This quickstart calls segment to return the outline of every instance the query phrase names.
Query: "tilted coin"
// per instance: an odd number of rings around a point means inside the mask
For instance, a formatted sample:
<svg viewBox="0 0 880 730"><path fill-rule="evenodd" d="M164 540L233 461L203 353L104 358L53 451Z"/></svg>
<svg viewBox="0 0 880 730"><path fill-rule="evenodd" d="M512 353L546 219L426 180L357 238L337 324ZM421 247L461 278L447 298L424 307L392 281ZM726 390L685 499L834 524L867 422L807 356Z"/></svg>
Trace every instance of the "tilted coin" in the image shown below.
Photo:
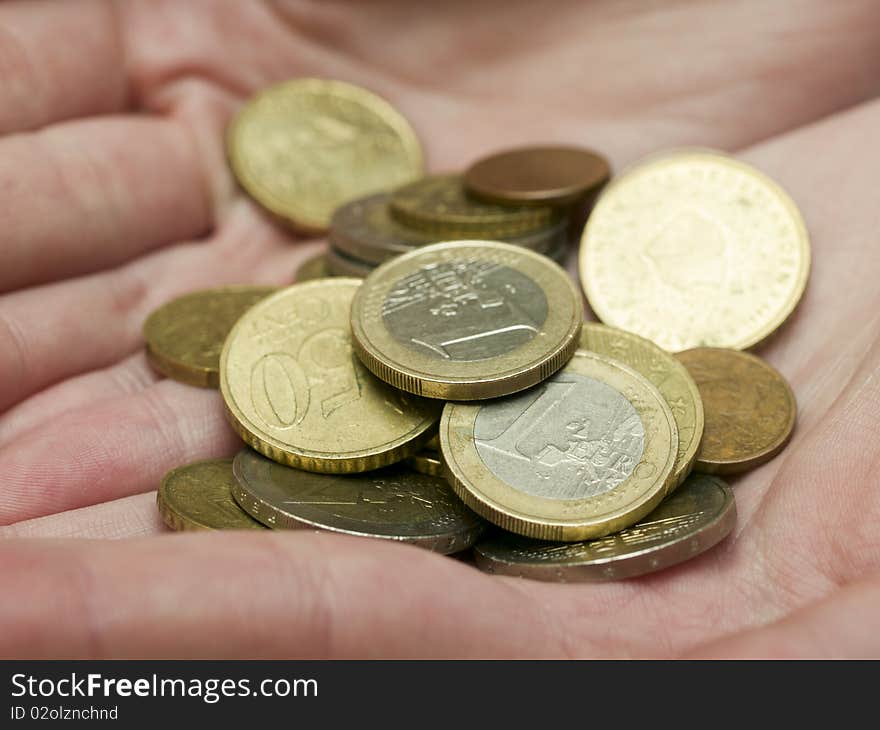
<svg viewBox="0 0 880 730"><path fill-rule="evenodd" d="M610 166L605 158L593 151L580 147L557 145L526 147L505 150L488 155L470 166L464 176L464 183L468 192L478 198L503 204L540 204L562 206L574 204L606 183L610 176Z"/></svg>
<svg viewBox="0 0 880 730"><path fill-rule="evenodd" d="M293 285L260 302L238 321L227 339L221 358L221 390L232 425L248 444L276 461L317 472L357 472L380 467L400 460L419 450L432 435L439 417L441 404L398 392L371 375L352 353L349 317L352 298L361 281L336 278Z"/></svg>
<svg viewBox="0 0 880 730"><path fill-rule="evenodd" d="M326 278L331 275L328 269L326 258L326 252L322 251L312 256L304 261L297 270L294 278L297 283L319 279Z"/></svg>
<svg viewBox="0 0 880 730"><path fill-rule="evenodd" d="M631 578L667 568L699 555L717 544L731 532L736 520L736 508L733 493L725 483L716 477L694 474L689 477L678 490L641 521L618 533L595 540L572 543L548 542L526 538L497 530L476 544L474 551L477 566L486 572L541 580L563 582L593 582Z"/></svg>
<svg viewBox="0 0 880 730"><path fill-rule="evenodd" d="M580 349L564 369L541 384L515 396L474 404L448 403L444 410L439 433L447 477L460 498L480 515L510 532L548 540L574 541L603 536L632 525L656 507L674 479L673 469L678 449L677 432L672 412L660 392L646 378L616 360Z"/></svg>
<svg viewBox="0 0 880 730"><path fill-rule="evenodd" d="M583 325L580 341L581 348L611 357L628 365L645 377L656 386L669 405L677 426L679 442L678 453L674 470L675 480L671 485L672 490L683 482L690 472L699 448L704 426L704 417L702 401L696 384L684 366L670 354L651 342L637 335L597 323L587 322Z"/></svg>
<svg viewBox="0 0 880 730"><path fill-rule="evenodd" d="M795 204L777 184L747 164L722 154L703 151L686 151L651 158L615 179L601 194L583 231L580 255L580 278L593 311L604 323L639 334L673 352L704 345L744 349L756 344L776 330L794 310L804 290L810 266L810 245L805 225Z"/></svg>
<svg viewBox="0 0 880 730"><path fill-rule="evenodd" d="M331 221L330 234L330 246L348 257L371 264L377 264L418 247L441 241L449 237L434 233L425 232L402 224L389 213L389 193L379 193L349 202L336 210ZM567 242L568 230L568 220L562 220L554 224L525 235L504 237L500 236L502 240L549 254Z"/></svg>
<svg viewBox="0 0 880 730"><path fill-rule="evenodd" d="M352 304L352 333L357 354L371 372L401 390L434 398L469 400L507 395L540 382L564 365L577 347L582 320L582 300L567 273L544 256L510 244L480 241L457 241L428 246L384 263L365 279Z"/></svg>
<svg viewBox="0 0 880 730"><path fill-rule="evenodd" d="M522 235L547 227L561 220L562 212L547 206L504 206L479 201L465 194L461 176L456 174L428 176L397 189L392 193L390 205L392 214L403 223L418 229L435 233L447 238L494 238Z"/></svg>
<svg viewBox="0 0 880 730"><path fill-rule="evenodd" d="M406 119L386 101L365 89L337 80L304 78L285 82L271 87L252 98L237 115L228 132L228 153L232 168L240 184L260 205L297 229L320 233L327 229L333 211L341 204L363 195L403 184L421 175L422 157L419 141Z"/></svg>
<svg viewBox="0 0 880 730"><path fill-rule="evenodd" d="M165 476L157 493L157 506L164 522L172 529L180 531L215 529L264 529L263 525L253 519L240 508L231 495L234 482L231 459L214 459L194 463L174 469Z"/></svg>
<svg viewBox="0 0 880 730"><path fill-rule="evenodd" d="M234 286L198 291L184 295L168 302L150 314L143 326L147 357L153 368L170 378L188 384L203 387L218 387L220 354L227 335L237 320L252 306L278 289L266 286Z"/></svg>
<svg viewBox="0 0 880 730"><path fill-rule="evenodd" d="M417 472L433 476L444 477L444 469L441 455L437 451L429 449L425 449L406 459L406 464L411 468Z"/></svg>
<svg viewBox="0 0 880 730"><path fill-rule="evenodd" d="M410 472L399 466L357 475L337 475L315 474L282 466L249 450L244 450L236 456L233 467L237 482L233 489L234 496L244 510L269 527L286 529L313 528L359 536L382 538L415 544L445 554L457 552L471 546L483 530L483 522L457 498L443 479Z"/></svg>
<svg viewBox="0 0 880 730"><path fill-rule="evenodd" d="M689 371L699 388L705 412L704 434L694 467L698 471L715 474L732 474L746 471L770 460L782 450L793 432L797 411L796 399L790 387L782 375L765 361L748 353L718 348L696 348L679 353L677 357Z"/></svg>

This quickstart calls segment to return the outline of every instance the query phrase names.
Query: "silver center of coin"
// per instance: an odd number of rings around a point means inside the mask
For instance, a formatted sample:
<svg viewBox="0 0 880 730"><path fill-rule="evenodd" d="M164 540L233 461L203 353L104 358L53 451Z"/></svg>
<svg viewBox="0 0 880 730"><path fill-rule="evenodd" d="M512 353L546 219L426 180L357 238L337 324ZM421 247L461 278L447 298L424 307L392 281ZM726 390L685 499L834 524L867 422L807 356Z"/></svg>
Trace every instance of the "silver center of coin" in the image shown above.
<svg viewBox="0 0 880 730"><path fill-rule="evenodd" d="M640 461L645 445L645 429L636 409L622 394L608 385L592 378L573 373L562 373L521 394L498 400L481 407L476 419L474 433L477 451L489 470L508 485L533 496L564 500L582 499L607 493L629 478Z"/></svg>
<svg viewBox="0 0 880 730"><path fill-rule="evenodd" d="M385 298L382 309L384 323L393 336L405 345L434 357L457 361L476 361L503 355L530 341L540 330L548 316L548 304L544 292L531 278L507 266L480 260L463 260L426 265L395 283Z"/></svg>

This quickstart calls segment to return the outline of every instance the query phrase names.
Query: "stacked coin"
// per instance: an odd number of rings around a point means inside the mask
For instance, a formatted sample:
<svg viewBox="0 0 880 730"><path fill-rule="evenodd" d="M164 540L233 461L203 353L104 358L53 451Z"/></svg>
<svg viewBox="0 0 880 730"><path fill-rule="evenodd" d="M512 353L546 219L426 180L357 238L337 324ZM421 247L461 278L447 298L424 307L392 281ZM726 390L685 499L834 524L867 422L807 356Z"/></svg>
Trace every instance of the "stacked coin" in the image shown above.
<svg viewBox="0 0 880 730"><path fill-rule="evenodd" d="M150 317L144 330L151 361L161 372L189 384L219 385L232 427L248 446L232 460L202 462L171 471L158 491L159 511L173 529L235 528L316 529L407 542L446 554L473 548L477 565L487 571L562 582L629 578L689 559L721 541L733 528L736 512L732 491L717 475L742 472L772 459L790 438L796 418L796 399L781 374L755 356L739 351L774 332L798 303L809 268L809 242L796 207L778 187L758 172L719 153L685 151L652 158L627 170L601 193L581 238L581 280L592 308L606 324L583 323L582 299L569 276L546 255L548 232L568 225L565 207L590 198L610 176L599 155L575 148L540 147L505 151L477 162L463 175L427 176L350 201L338 194L330 222L331 256L311 265L332 267L335 256L367 278L319 278L278 290L217 289L170 302ZM316 149L337 165L323 173L337 180L355 173L372 187L389 164L409 171L404 142L405 121L382 104L383 124L337 100L310 97L308 102L286 102L270 113L309 127ZM285 132L271 122L278 152L253 162L243 150L234 169L252 195L261 190L260 169L271 179L293 181L305 175L300 158L286 154ZM320 152L343 143L364 153ZM371 97L345 92L361 103ZM340 188L324 179L323 190ZM391 156L363 152L380 148Z"/></svg>

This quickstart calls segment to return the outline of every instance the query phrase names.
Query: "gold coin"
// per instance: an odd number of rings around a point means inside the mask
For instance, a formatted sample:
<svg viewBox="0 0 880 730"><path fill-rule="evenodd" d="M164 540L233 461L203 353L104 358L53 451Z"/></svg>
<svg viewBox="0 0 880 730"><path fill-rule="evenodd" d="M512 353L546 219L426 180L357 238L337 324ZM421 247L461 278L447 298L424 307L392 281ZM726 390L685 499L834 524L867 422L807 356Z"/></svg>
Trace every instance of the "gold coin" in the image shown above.
<svg viewBox="0 0 880 730"><path fill-rule="evenodd" d="M416 452L432 436L440 414L441 403L400 393L372 376L352 354L349 318L351 301L361 282L355 279L335 278L302 283L282 290L253 307L232 329L221 355L221 391L233 426L247 443L270 458L288 465L316 472L359 472L390 464Z"/></svg>
<svg viewBox="0 0 880 730"><path fill-rule="evenodd" d="M651 342L637 335L596 323L588 322L583 325L580 341L580 347L618 360L631 367L645 377L656 386L669 405L677 426L679 441L678 453L674 469L675 480L671 485L672 490L681 484L691 471L702 437L704 425L703 405L697 385L684 366L671 355Z"/></svg>
<svg viewBox="0 0 880 730"><path fill-rule="evenodd" d="M448 403L444 410L440 428L441 448L450 485L471 509L503 529L530 537L567 542L600 537L622 529L638 521L656 507L675 478L673 471L679 443L673 414L660 392L644 377L616 360L580 350L563 370L536 387L515 396L476 404Z"/></svg>
<svg viewBox="0 0 880 730"><path fill-rule="evenodd" d="M375 269L376 265L355 259L339 251L333 245L326 251L325 258L326 265L329 275L357 278L365 278Z"/></svg>
<svg viewBox="0 0 880 730"><path fill-rule="evenodd" d="M749 470L770 460L782 450L790 438L796 421L797 407L795 396L783 376L766 362L751 354L720 348L696 348L677 355L697 383L705 409L705 427L702 442L694 468L702 472L716 474L734 474Z"/></svg>
<svg viewBox="0 0 880 730"><path fill-rule="evenodd" d="M295 274L295 279L296 283L318 279L327 278L331 275L328 269L326 258L326 252L322 251L310 257L300 265Z"/></svg>
<svg viewBox="0 0 880 730"><path fill-rule="evenodd" d="M436 450L425 449L408 458L406 464L417 472L422 474L441 477L444 476L444 469L441 456Z"/></svg>
<svg viewBox="0 0 880 730"><path fill-rule="evenodd" d="M150 314L143 327L147 357L152 367L165 376L187 384L203 387L218 388L220 354L227 335L237 320L252 306L278 289L266 286L237 286L197 291L171 300Z"/></svg>
<svg viewBox="0 0 880 730"><path fill-rule="evenodd" d="M580 279L593 310L604 323L639 334L672 352L705 345L742 349L755 345L776 330L794 310L804 290L810 266L810 245L805 225L795 204L777 184L751 166L717 152L685 151L652 158L630 169L607 187L598 200L583 232L580 254Z"/></svg>
<svg viewBox="0 0 880 730"><path fill-rule="evenodd" d="M228 153L232 168L241 185L259 204L297 229L317 233L327 230L332 212L340 205L357 197L406 183L420 175L423 168L419 141L406 119L386 101L364 89L344 82L326 79L304 78L275 85L253 97L237 115L228 132Z"/></svg>
<svg viewBox="0 0 880 730"><path fill-rule="evenodd" d="M448 239L461 238L497 238L521 235L553 225L562 219L562 212L549 206L506 206L478 201L465 193L461 176L457 174L427 176L395 190L392 194L390 204L392 214L403 223L418 229L438 234Z"/></svg>
<svg viewBox="0 0 880 730"><path fill-rule="evenodd" d="M252 518L240 508L233 498L232 489L235 484L231 459L214 459L194 463L174 469L165 476L157 493L157 505L163 520L171 529L181 531L219 529L263 529L263 525Z"/></svg>
<svg viewBox="0 0 880 730"><path fill-rule="evenodd" d="M455 241L427 246L384 263L367 277L352 304L352 331L356 353L371 372L401 390L433 398L469 400L502 396L528 387L544 380L566 363L576 348L582 321L582 300L569 276L558 266L540 254L509 244L479 241Z"/></svg>

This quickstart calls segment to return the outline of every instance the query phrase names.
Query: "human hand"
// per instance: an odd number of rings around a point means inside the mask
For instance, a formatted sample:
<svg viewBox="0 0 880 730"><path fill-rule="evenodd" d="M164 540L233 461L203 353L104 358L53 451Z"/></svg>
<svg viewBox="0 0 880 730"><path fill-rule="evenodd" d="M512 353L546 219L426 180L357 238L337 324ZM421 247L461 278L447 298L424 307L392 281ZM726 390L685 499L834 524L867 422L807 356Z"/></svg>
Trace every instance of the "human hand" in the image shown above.
<svg viewBox="0 0 880 730"><path fill-rule="evenodd" d="M32 0L0 4L0 313L0 520L2 537L31 536L1 541L0 654L22 657L102 656L441 656L880 655L880 417L880 253L876 247L880 104L880 8L874 2L712 3L555 3L552 14L538 2L358 3ZM227 283L285 283L315 245L292 240L237 191L225 164L222 132L237 103L269 83L297 76L330 76L361 84L387 97L413 122L433 169L458 169L488 150L544 140L585 144L608 155L617 168L654 149L694 143L731 150L783 183L801 207L813 239L813 274L793 321L758 352L790 379L801 409L796 433L783 455L734 483L740 519L732 536L718 548L682 566L636 580L602 585L552 585L487 576L462 563L406 546L313 533L167 535L158 518L153 491L168 469L191 461L234 453L240 445L223 418L219 394L157 378L143 359L140 326L152 308L186 290Z"/></svg>

